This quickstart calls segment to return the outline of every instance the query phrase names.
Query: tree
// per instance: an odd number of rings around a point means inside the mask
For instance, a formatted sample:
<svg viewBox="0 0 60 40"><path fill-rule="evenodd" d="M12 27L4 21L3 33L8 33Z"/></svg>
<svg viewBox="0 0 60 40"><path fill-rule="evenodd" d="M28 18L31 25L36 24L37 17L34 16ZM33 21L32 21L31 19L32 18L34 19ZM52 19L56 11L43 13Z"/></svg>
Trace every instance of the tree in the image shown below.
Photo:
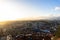
<svg viewBox="0 0 60 40"><path fill-rule="evenodd" d="M54 40L58 39L59 37L60 39L60 24L55 32L55 35Z"/></svg>
<svg viewBox="0 0 60 40"><path fill-rule="evenodd" d="M56 31L55 34L56 37L60 37L60 26L59 25Z"/></svg>

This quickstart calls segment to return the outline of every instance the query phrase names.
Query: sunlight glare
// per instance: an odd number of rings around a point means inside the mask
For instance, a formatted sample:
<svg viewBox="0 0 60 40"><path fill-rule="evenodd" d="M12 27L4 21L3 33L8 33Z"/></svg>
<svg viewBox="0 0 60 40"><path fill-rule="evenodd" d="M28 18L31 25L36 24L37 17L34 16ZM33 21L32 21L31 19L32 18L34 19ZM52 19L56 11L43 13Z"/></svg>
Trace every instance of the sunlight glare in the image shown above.
<svg viewBox="0 0 60 40"><path fill-rule="evenodd" d="M11 20L16 20L16 19L24 17L23 10L21 9L25 8L21 5L17 5L17 3L15 3L9 2L11 3L7 2L0 2L0 21L4 21ZM21 6L21 7L20 8L20 6Z"/></svg>

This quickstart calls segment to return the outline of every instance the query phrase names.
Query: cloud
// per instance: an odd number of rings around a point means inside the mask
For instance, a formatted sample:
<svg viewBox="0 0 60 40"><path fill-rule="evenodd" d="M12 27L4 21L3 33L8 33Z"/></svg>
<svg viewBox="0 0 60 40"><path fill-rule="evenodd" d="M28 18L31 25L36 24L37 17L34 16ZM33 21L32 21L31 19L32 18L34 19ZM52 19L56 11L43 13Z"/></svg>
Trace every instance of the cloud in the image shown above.
<svg viewBox="0 0 60 40"><path fill-rule="evenodd" d="M60 7L55 7L55 10L60 10Z"/></svg>

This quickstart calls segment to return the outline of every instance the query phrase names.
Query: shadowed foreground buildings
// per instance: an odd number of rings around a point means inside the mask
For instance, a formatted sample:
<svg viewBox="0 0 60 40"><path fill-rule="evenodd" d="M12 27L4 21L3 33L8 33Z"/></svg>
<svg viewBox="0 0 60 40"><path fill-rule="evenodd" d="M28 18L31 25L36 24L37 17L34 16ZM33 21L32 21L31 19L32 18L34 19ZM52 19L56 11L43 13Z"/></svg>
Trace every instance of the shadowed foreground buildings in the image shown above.
<svg viewBox="0 0 60 40"><path fill-rule="evenodd" d="M4 25L4 28L0 28L0 36L1 36L1 38L3 37L3 39L0 40L6 40L4 39L4 35L6 39L8 40L8 39L13 40L17 39L17 40L20 39L20 40L28 40L29 39L29 40L42 40L43 37L45 40L49 39L49 40L51 40L51 36L53 36L55 31L56 31L56 29L59 24L57 21L16 21L16 22L8 22L6 25ZM9 36L9 33L11 36ZM48 37L50 37L48 38ZM49 36L48 35L49 35ZM9 37L8 36L9 36ZM10 38L9 38L10 37ZM11 39L10 39L11 38Z"/></svg>

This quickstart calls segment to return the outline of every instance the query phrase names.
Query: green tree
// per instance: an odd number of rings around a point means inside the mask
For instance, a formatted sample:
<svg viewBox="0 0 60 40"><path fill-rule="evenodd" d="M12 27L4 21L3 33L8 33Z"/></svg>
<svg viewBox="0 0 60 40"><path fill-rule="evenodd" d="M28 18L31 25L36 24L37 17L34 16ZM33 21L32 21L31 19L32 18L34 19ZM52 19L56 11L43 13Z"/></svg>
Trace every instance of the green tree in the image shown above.
<svg viewBox="0 0 60 40"><path fill-rule="evenodd" d="M60 37L60 26L59 25L56 31L55 34L56 37Z"/></svg>
<svg viewBox="0 0 60 40"><path fill-rule="evenodd" d="M55 36L53 40L58 40L56 39L60 38L60 25L58 26L56 27L58 27L56 31L55 32Z"/></svg>

